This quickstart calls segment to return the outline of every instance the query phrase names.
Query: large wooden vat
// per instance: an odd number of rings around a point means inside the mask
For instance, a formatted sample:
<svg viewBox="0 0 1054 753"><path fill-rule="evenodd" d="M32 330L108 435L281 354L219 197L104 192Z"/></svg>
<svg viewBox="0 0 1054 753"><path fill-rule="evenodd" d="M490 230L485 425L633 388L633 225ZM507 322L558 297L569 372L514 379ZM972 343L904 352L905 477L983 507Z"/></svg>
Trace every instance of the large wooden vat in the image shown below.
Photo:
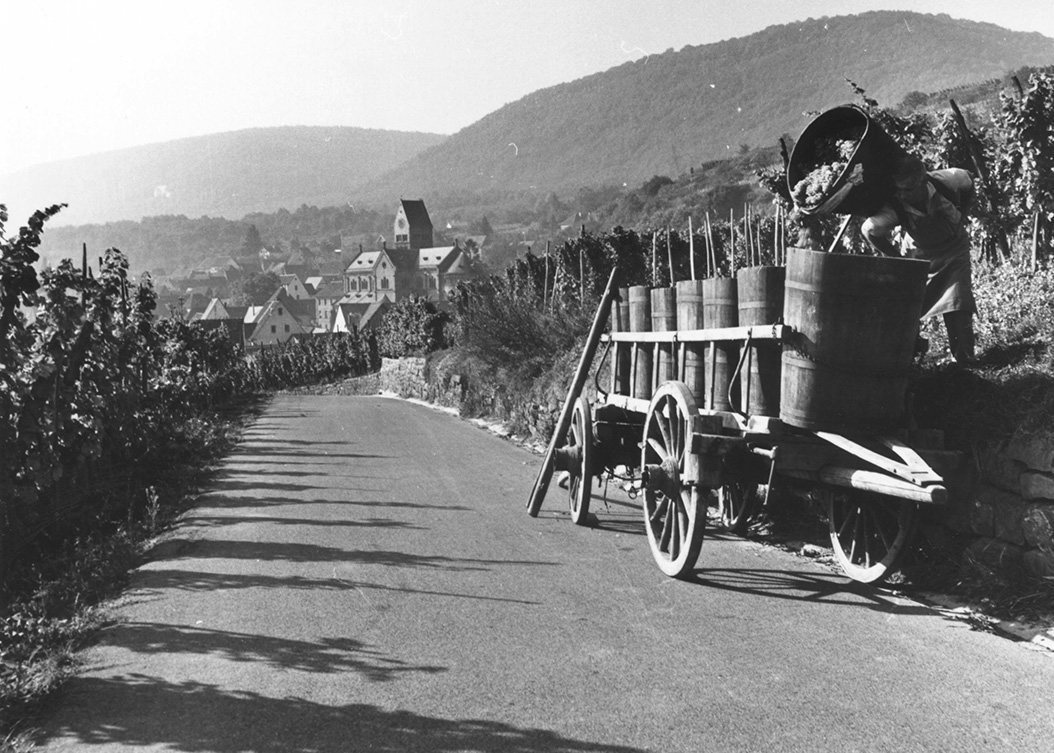
<svg viewBox="0 0 1054 753"><path fill-rule="evenodd" d="M927 261L899 258L834 254L793 248L788 250L785 290L784 321L795 330L783 345L780 419L789 424L815 430L876 432L902 427L905 416L905 400L928 269Z"/></svg>

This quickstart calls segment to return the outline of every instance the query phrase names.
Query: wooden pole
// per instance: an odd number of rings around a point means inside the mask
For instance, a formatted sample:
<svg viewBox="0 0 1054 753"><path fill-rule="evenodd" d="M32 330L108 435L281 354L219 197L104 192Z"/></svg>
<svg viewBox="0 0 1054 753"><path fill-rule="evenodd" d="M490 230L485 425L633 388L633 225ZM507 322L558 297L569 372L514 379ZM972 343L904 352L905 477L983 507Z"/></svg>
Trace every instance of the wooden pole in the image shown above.
<svg viewBox="0 0 1054 753"><path fill-rule="evenodd" d="M651 257L652 263L652 278L653 284L657 279L657 253L656 249L657 239L657 231L653 231L652 253Z"/></svg>
<svg viewBox="0 0 1054 753"><path fill-rule="evenodd" d="M750 207L748 203L745 203L743 216L744 224L744 236L746 248L746 266L753 266L753 246L751 233L750 214Z"/></svg>
<svg viewBox="0 0 1054 753"><path fill-rule="evenodd" d="M708 255L707 262L708 266L707 277L716 277L716 250L714 244L710 214L708 209L706 216L706 231Z"/></svg>
<svg viewBox="0 0 1054 753"><path fill-rule="evenodd" d="M1038 270L1038 246L1039 236L1040 218L1038 208L1034 214L1034 222L1032 244L1031 267L1031 271L1034 275Z"/></svg>
<svg viewBox="0 0 1054 753"><path fill-rule="evenodd" d="M988 174L982 162L982 156L979 152L972 133L968 128L961 111L955 101L951 98L950 103L953 112L954 118L963 135L972 161L981 183L981 187L993 216L996 216L996 205ZM998 217L996 217L996 241L1003 259L1010 259L1009 243L1005 231L998 222Z"/></svg>
<svg viewBox="0 0 1054 753"><path fill-rule="evenodd" d="M553 474L556 449L563 445L566 440L566 433L571 424L573 409L584 386L605 325L607 324L613 299L617 291L616 287L617 267L611 273L592 324L585 347L579 361L556 427L552 435L540 470L527 504L528 514L532 517L537 517Z"/></svg>
<svg viewBox="0 0 1054 753"><path fill-rule="evenodd" d="M773 217L773 267L780 267L780 205L776 204L776 213Z"/></svg>
<svg viewBox="0 0 1054 753"><path fill-rule="evenodd" d="M691 214L689 216L688 220L689 242L690 272L692 282L696 280L695 258L694 249L694 239Z"/></svg>
<svg viewBox="0 0 1054 753"><path fill-rule="evenodd" d="M544 311L548 297L549 273L549 260L550 242L548 239L546 242L544 279L543 292L543 311Z"/></svg>
<svg viewBox="0 0 1054 753"><path fill-rule="evenodd" d="M834 252L835 248L841 239L853 215L847 215L834 239L831 244L828 250L828 253Z"/></svg>
<svg viewBox="0 0 1054 753"><path fill-rule="evenodd" d="M667 233L666 240L668 260L669 270L670 286L673 287L675 283L674 274L674 269L672 251L671 230L668 225L666 229Z"/></svg>
<svg viewBox="0 0 1054 753"><path fill-rule="evenodd" d="M729 222L730 240L728 253L730 277L735 277L735 233L734 210L730 208L730 218Z"/></svg>
<svg viewBox="0 0 1054 753"><path fill-rule="evenodd" d="M579 258L580 266L580 302L584 301L585 280L584 277L584 249L580 248Z"/></svg>

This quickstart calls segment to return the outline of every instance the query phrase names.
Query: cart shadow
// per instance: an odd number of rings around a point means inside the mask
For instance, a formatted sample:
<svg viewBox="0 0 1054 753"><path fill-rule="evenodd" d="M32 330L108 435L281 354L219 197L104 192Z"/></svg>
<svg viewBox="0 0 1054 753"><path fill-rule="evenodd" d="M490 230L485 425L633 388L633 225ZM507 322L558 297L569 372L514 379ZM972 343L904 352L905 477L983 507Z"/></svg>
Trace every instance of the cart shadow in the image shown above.
<svg viewBox="0 0 1054 753"><path fill-rule="evenodd" d="M901 600L877 590L875 586L846 580L836 575L824 575L810 572L752 569L707 569L696 571L682 580L701 586L750 595L801 602L816 602L866 608L893 615L932 615L934 610L922 605L906 604Z"/></svg>

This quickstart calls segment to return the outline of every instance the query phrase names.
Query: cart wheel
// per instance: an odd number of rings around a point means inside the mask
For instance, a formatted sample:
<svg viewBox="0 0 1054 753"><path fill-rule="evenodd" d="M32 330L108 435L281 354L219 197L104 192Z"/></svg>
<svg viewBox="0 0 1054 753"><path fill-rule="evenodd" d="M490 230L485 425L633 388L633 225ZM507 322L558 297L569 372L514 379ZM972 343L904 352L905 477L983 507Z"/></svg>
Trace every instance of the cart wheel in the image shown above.
<svg viewBox="0 0 1054 753"><path fill-rule="evenodd" d="M910 546L916 526L918 506L913 503L856 493L836 493L830 495L828 509L829 530L835 556L844 572L854 580L866 583L879 582L892 573Z"/></svg>
<svg viewBox="0 0 1054 753"><path fill-rule="evenodd" d="M745 533L750 519L755 511L759 497L757 484L740 481L730 481L717 489L717 526L721 530L741 535Z"/></svg>
<svg viewBox="0 0 1054 753"><path fill-rule="evenodd" d="M569 503L572 520L575 524L585 525L589 510L591 493L594 447L590 406L585 396L579 395L573 411L571 425L566 437L565 449L569 449L575 452L578 462L568 469L570 474L569 493Z"/></svg>
<svg viewBox="0 0 1054 753"><path fill-rule="evenodd" d="M682 382L666 382L656 391L648 410L644 431L641 478L644 492L644 508L645 525L652 554L663 572L673 577L683 577L693 570L701 548L705 524L705 509L700 509L700 493L695 484L697 458L690 451L691 430L698 412L694 397Z"/></svg>

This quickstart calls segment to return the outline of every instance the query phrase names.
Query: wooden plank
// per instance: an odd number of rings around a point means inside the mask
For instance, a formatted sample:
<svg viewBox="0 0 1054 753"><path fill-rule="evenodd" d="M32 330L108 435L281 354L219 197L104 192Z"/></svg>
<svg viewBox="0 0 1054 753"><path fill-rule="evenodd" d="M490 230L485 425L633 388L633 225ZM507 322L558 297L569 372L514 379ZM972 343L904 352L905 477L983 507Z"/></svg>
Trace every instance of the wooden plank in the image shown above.
<svg viewBox="0 0 1054 753"><path fill-rule="evenodd" d="M945 504L948 497L947 489L942 484L934 484L922 487L881 472L834 466L825 466L815 472L795 471L779 468L777 472L789 476L845 488L851 488L924 504ZM780 462L783 460L781 447Z"/></svg>
<svg viewBox="0 0 1054 753"><path fill-rule="evenodd" d="M608 394L604 402L608 405L613 405L634 413L646 415L650 405L650 401L626 395Z"/></svg>
<svg viewBox="0 0 1054 753"><path fill-rule="evenodd" d="M654 332L615 332L604 335L604 339L619 342L644 343L676 343L732 341L752 339L757 340L783 340L794 330L787 325L756 325L750 326Z"/></svg>
<svg viewBox="0 0 1054 753"><path fill-rule="evenodd" d="M885 471L901 478L911 483L921 486L933 483L940 483L944 480L931 469L916 454L912 453L920 465L914 466L904 462L899 462L887 457L843 436L829 432L815 431L815 436L852 455ZM907 449L905 445L899 445L902 450Z"/></svg>

